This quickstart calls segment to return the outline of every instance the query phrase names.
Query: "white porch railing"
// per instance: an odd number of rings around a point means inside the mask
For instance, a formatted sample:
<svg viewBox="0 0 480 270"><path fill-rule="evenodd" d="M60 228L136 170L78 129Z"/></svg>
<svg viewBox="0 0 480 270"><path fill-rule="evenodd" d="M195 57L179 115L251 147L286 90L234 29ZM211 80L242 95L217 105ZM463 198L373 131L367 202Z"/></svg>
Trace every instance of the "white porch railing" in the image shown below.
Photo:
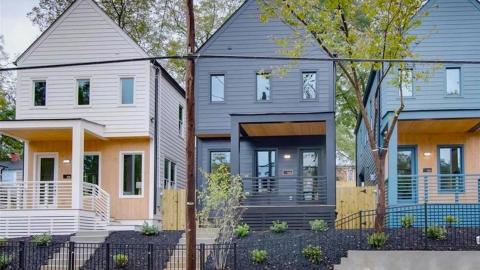
<svg viewBox="0 0 480 270"><path fill-rule="evenodd" d="M97 185L83 182L83 209L85 210L94 212L100 216L102 220L108 223L110 220L110 196L107 192L102 189Z"/></svg>

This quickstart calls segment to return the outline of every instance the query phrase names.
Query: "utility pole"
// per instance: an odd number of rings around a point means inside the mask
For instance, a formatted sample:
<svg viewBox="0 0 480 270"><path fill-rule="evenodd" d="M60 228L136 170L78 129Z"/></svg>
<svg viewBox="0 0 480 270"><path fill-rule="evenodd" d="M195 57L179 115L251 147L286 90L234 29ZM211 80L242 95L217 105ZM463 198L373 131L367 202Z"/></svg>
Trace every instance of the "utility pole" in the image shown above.
<svg viewBox="0 0 480 270"><path fill-rule="evenodd" d="M186 98L187 106L186 110L187 116L186 154L187 164L186 206L186 270L192 270L196 269L196 210L195 206L196 200L195 195L196 191L195 176L195 114L194 87L195 65L194 59L191 57L187 60L186 81ZM195 52L195 34L194 13L193 0L186 0L187 36L187 54L192 56Z"/></svg>

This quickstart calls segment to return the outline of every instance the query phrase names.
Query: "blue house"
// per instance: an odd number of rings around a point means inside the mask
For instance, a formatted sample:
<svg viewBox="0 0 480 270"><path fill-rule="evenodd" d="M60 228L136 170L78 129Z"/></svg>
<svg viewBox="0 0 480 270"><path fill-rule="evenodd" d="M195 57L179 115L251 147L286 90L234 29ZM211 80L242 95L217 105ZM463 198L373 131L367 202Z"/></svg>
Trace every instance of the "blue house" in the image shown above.
<svg viewBox="0 0 480 270"><path fill-rule="evenodd" d="M373 120L375 100L378 100L381 120L375 131L381 135L390 122L395 111L400 105L399 87L392 86L391 79L400 73L408 79L402 87L405 103L405 109L400 115L400 120L389 144L386 180L389 206L414 205L429 205L429 215L435 215L439 223L450 209L465 209L468 214L458 217L461 224L480 221L479 210L473 215L471 209L478 209L480 172L480 75L480 66L471 64L449 64L439 65L413 64L402 70L392 70L392 76L384 80L378 92L376 91L381 71L372 72L364 101L369 115ZM422 24L413 31L418 41L412 47L418 59L441 60L480 60L480 3L474 0L430 0L420 10L419 15L429 12L427 16L422 17ZM356 129L357 165L357 185L375 184L375 171L364 123L359 121ZM418 79L414 75L424 71L428 74L426 79Z"/></svg>
<svg viewBox="0 0 480 270"><path fill-rule="evenodd" d="M196 129L197 143L198 185L201 189L205 183L201 172L214 171L221 163L230 166L232 173L241 175L247 197L242 204L247 208L243 219L254 228L264 228L270 226L273 220L285 220L291 228L305 228L309 220L320 218L333 222L335 209L335 176L334 63L297 61L294 65L290 61L235 59L201 58L196 61ZM228 20L197 52L203 55L212 54L280 56L281 47L275 42L275 38L284 38L293 34L293 29L279 20L273 19L266 23L260 22L260 10L255 0L247 0ZM305 55L316 57L326 57L312 39L305 49ZM287 74L278 71L280 67L287 67Z"/></svg>

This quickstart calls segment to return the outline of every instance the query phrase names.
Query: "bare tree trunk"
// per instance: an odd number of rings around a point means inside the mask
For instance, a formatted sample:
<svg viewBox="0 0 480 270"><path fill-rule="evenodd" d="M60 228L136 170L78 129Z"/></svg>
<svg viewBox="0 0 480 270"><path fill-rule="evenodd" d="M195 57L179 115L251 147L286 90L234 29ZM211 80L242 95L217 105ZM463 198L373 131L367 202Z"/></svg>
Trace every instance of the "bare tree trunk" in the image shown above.
<svg viewBox="0 0 480 270"><path fill-rule="evenodd" d="M375 155L376 175L378 188L377 191L377 205L375 221L375 232L382 232L384 229L384 225L386 213L386 198L385 175L385 167L386 155L387 151L382 149L378 155Z"/></svg>

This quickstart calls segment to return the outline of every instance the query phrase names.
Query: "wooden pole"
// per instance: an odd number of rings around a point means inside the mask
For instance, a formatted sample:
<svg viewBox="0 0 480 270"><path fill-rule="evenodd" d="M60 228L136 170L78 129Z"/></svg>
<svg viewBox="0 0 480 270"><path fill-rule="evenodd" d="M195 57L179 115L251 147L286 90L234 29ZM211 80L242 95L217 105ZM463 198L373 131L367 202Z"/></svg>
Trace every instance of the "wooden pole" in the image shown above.
<svg viewBox="0 0 480 270"><path fill-rule="evenodd" d="M187 170L186 201L186 270L192 270L196 269L196 236L195 195L196 191L195 176L195 118L194 111L195 113L194 90L194 83L195 65L193 57L188 59L186 74L186 96L187 106L186 110L187 116L187 137L186 148ZM194 13L193 0L186 0L187 35L187 52L189 55L193 55L195 51L195 36Z"/></svg>

